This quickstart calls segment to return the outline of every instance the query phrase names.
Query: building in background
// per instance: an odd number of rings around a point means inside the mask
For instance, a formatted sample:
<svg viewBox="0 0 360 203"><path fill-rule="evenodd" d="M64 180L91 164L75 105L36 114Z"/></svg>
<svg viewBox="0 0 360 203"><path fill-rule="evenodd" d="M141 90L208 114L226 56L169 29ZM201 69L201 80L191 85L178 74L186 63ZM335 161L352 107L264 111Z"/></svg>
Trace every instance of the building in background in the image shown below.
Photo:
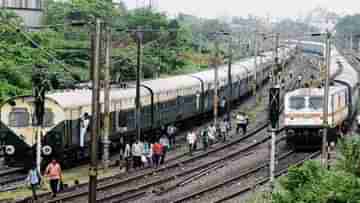
<svg viewBox="0 0 360 203"><path fill-rule="evenodd" d="M22 17L23 20L26 26L31 28L32 27L40 26L42 24L43 6L43 0L0 0L0 8L3 9L7 9L15 12L18 16Z"/></svg>

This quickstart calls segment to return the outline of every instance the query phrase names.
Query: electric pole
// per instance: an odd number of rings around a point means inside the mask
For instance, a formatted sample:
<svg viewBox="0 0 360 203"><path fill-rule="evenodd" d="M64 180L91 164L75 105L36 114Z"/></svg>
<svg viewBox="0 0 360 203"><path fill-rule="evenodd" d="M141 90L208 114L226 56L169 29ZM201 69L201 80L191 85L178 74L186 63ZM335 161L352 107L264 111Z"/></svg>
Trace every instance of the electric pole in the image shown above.
<svg viewBox="0 0 360 203"><path fill-rule="evenodd" d="M45 69L46 68L41 65L36 65L32 76L33 90L33 95L35 99L34 104L35 110L35 114L36 122L34 123L36 127L35 133L36 139L36 161L37 169L40 173L41 169L41 163L42 159L41 155L42 143L42 133L44 117L45 109L45 92L47 88L47 84L45 84L47 81L45 73Z"/></svg>
<svg viewBox="0 0 360 203"><path fill-rule="evenodd" d="M254 81L253 92L255 96L255 99L256 105L258 100L257 95L257 69L258 71L257 64L257 58L258 52L257 35L257 31L255 31L254 42L254 66L255 70L254 77Z"/></svg>
<svg viewBox="0 0 360 203"><path fill-rule="evenodd" d="M323 165L326 169L327 168L328 162L328 153L327 149L328 143L327 137L328 131L328 101L329 89L330 71L331 43L331 34L328 30L326 33L326 54L325 52L326 72L325 84L324 93L323 114L323 128L322 151L322 157Z"/></svg>
<svg viewBox="0 0 360 203"><path fill-rule="evenodd" d="M279 39L279 33L276 33L275 40L275 48L274 46L275 54L275 59L274 57L275 67L277 69L279 69L279 62L278 58L279 59L278 55ZM274 82L276 85L277 73L276 75L273 69L273 74Z"/></svg>
<svg viewBox="0 0 360 203"><path fill-rule="evenodd" d="M233 55L232 50L232 36L229 36L228 55L229 53L228 64L228 87L229 85L228 92L227 110L228 118L230 119L231 104L231 100L233 92L231 72L232 64L232 59Z"/></svg>
<svg viewBox="0 0 360 203"><path fill-rule="evenodd" d="M106 30L105 47L106 47L105 54L105 58L104 75L105 73L104 82L104 134L102 142L103 142L103 164L105 169L107 169L109 164L109 148L110 142L109 138L110 130L110 82L111 50L112 46L111 39L111 29L108 25Z"/></svg>
<svg viewBox="0 0 360 203"><path fill-rule="evenodd" d="M141 135L141 113L140 94L140 88L141 72L142 66L141 62L142 54L142 47L143 31L139 30L136 30L135 35L136 35L137 45L137 61L136 80L136 122L137 140L140 141Z"/></svg>
<svg viewBox="0 0 360 203"><path fill-rule="evenodd" d="M101 23L101 19L96 19L95 32L92 36L92 40L91 41L93 50L92 51L92 56L91 60L92 60L91 66L92 72L92 105L91 128L91 161L89 169L89 203L96 203L97 174L97 152L98 136L100 133L100 105L99 98L100 94L99 89L100 84L99 83L99 63L100 43Z"/></svg>
<svg viewBox="0 0 360 203"><path fill-rule="evenodd" d="M214 109L213 108L214 114L214 126L217 126L218 107L218 100L219 102L218 93L218 70L219 52L219 43L217 34L215 34L215 53L214 68L214 104L213 103Z"/></svg>

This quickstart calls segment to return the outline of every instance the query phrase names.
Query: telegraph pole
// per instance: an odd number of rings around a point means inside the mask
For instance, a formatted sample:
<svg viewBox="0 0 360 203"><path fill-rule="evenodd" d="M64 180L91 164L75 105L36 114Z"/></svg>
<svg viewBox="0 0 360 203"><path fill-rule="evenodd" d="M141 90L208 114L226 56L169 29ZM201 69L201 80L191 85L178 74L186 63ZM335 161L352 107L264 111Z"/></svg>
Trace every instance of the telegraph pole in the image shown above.
<svg viewBox="0 0 360 203"><path fill-rule="evenodd" d="M331 34L328 30L326 33L326 59L326 75L324 93L323 115L323 128L322 151L322 157L323 165L326 169L327 168L328 162L328 153L327 149L328 143L327 137L328 131L328 104L329 86L330 74L330 70L331 42Z"/></svg>
<svg viewBox="0 0 360 203"><path fill-rule="evenodd" d="M214 126L217 126L218 107L218 100L219 102L218 93L218 69L219 51L219 43L217 33L216 35L215 45L216 53L215 51L214 69L214 76L215 74L214 81L214 105L213 103L214 108L213 113L214 111Z"/></svg>
<svg viewBox="0 0 360 203"><path fill-rule="evenodd" d="M258 71L257 64L257 58L258 52L257 35L257 31L255 31L254 42L254 66L255 70L254 77L254 84L253 91L255 96L256 104L258 100L257 97L257 69Z"/></svg>
<svg viewBox="0 0 360 203"><path fill-rule="evenodd" d="M140 90L141 70L142 66L141 68L142 47L143 31L139 30L138 29L135 33L137 42L137 61L136 80L136 122L137 140L140 140L141 136L141 113L140 94Z"/></svg>
<svg viewBox="0 0 360 203"><path fill-rule="evenodd" d="M232 38L233 37L229 36L229 43L228 52L229 56L228 61L228 86L229 84L228 93L227 110L228 118L230 119L231 104L231 100L233 92L232 79L231 75L232 61L233 54L232 51Z"/></svg>
<svg viewBox="0 0 360 203"><path fill-rule="evenodd" d="M275 40L275 48L274 46L275 54L275 59L274 57L275 67L277 69L279 69L279 59L278 55L279 39L279 33L276 33ZM276 85L277 74L276 76L274 70L273 73L274 82Z"/></svg>
<svg viewBox="0 0 360 203"><path fill-rule="evenodd" d="M43 124L45 109L45 91L47 87L47 84L45 84L47 80L44 71L44 67L41 65L36 65L32 76L33 90L33 95L35 99L34 103L35 111L36 123L34 123L36 127L35 133L36 139L36 161L37 169L40 173L41 169L41 163L42 159L41 155L42 143L41 144L42 138L42 134Z"/></svg>
<svg viewBox="0 0 360 203"><path fill-rule="evenodd" d="M109 148L110 142L109 138L110 130L110 77L111 55L111 45L112 47L111 38L111 28L107 25L105 44L106 49L105 52L105 58L104 75L105 73L104 82L104 136L102 142L103 140L103 164L105 169L107 169L109 164Z"/></svg>
<svg viewBox="0 0 360 203"><path fill-rule="evenodd" d="M99 102L99 98L100 94L99 89L99 63L100 43L101 23L101 19L96 19L95 36L93 36L91 41L93 50L92 51L92 61L91 65L92 73L92 102L91 139L91 161L89 169L89 203L96 203L96 198L97 176L97 152L98 136L100 133L100 122L99 115L100 117L99 106L100 108Z"/></svg>

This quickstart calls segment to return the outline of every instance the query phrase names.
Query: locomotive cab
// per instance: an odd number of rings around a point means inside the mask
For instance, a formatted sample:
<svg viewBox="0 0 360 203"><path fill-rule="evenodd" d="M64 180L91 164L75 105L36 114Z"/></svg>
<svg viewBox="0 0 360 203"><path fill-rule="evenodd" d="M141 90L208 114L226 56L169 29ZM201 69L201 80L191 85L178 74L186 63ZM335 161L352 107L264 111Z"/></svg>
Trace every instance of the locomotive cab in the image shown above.
<svg viewBox="0 0 360 203"><path fill-rule="evenodd" d="M34 114L35 110L34 99L32 96L24 96L11 99L1 104L0 109L0 130L0 141L4 147L5 164L12 166L22 166L21 162L25 167L29 167L34 161L37 138L38 135L42 134L42 142L44 142L45 135L59 123L62 119L62 111L55 102L50 99L46 99L45 104L44 122L41 129L34 125L36 122ZM42 145L42 151L43 155L50 155L53 147L46 145Z"/></svg>

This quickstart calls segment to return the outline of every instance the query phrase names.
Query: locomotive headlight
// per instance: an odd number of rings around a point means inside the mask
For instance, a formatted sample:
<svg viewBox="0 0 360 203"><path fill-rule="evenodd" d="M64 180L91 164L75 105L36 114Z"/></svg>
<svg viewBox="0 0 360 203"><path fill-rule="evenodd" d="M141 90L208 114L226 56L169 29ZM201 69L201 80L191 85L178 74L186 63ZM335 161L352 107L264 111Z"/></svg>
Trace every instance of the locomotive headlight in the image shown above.
<svg viewBox="0 0 360 203"><path fill-rule="evenodd" d="M42 153L47 156L50 155L51 155L52 151L52 147L48 145L47 145L43 147L42 148Z"/></svg>
<svg viewBox="0 0 360 203"><path fill-rule="evenodd" d="M14 155L15 153L15 147L12 145L6 145L5 148L5 153L8 155Z"/></svg>

